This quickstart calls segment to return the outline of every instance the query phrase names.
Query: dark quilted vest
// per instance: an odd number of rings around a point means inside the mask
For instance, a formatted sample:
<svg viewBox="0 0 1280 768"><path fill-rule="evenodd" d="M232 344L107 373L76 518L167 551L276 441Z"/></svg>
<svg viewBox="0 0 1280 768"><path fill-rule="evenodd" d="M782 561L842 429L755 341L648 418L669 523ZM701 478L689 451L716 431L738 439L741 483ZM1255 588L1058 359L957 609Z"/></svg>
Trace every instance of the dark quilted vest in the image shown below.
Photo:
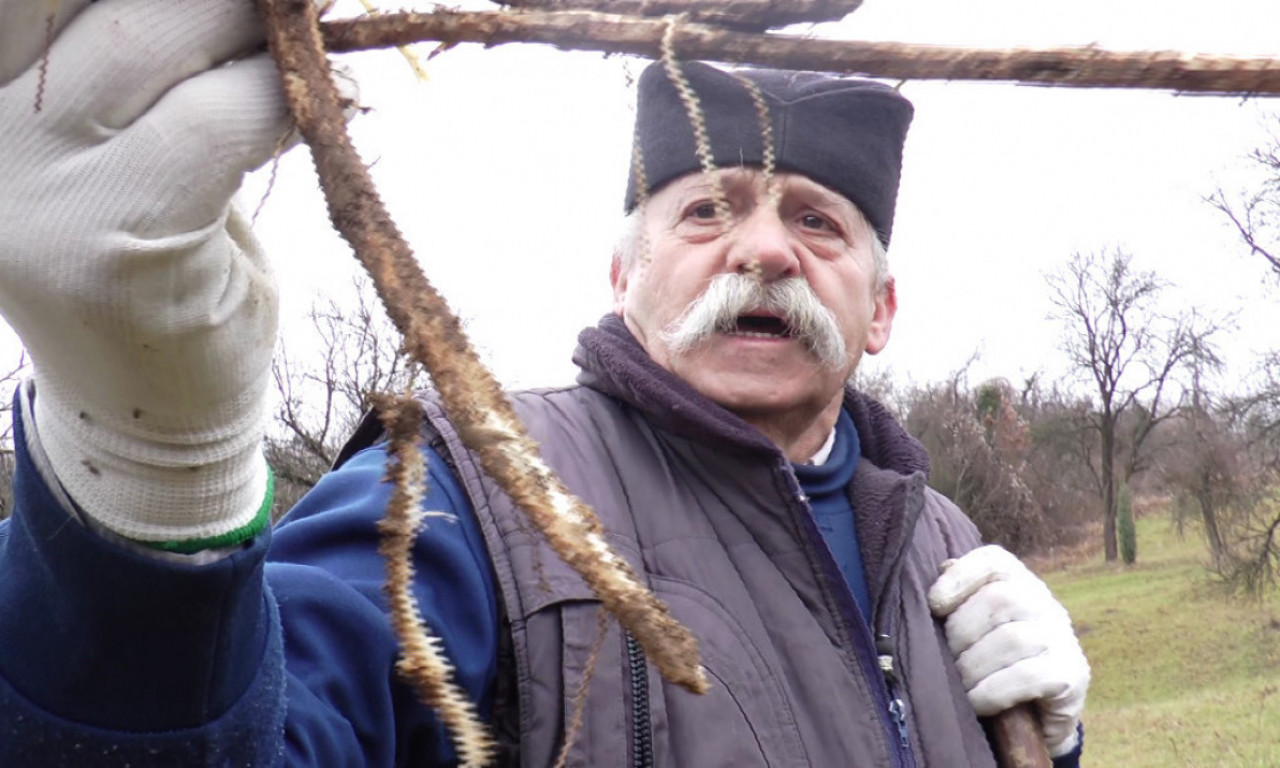
<svg viewBox="0 0 1280 768"><path fill-rule="evenodd" d="M551 467L598 513L613 545L698 639L713 689L701 697L665 683L614 621L609 624L568 766L597 768L635 766L817 768L891 766L890 745L898 737L881 716L886 687L858 610L814 524L788 462L761 434L652 363L619 321L611 318L583 333L577 355L583 387L516 394L516 407ZM850 486L875 614L876 631L890 636L907 706L905 719L918 766L988 768L995 765L981 727L968 704L939 626L930 616L924 598L941 562L979 545L976 529L949 502L924 486L927 464L921 448L877 404L849 391L845 402L859 430L864 456ZM499 694L518 709L509 762L528 768L550 766L560 747L598 630L598 603L581 579L553 554L509 500L480 470L438 407L428 401L429 419L473 504L486 539L510 629L514 690Z"/></svg>

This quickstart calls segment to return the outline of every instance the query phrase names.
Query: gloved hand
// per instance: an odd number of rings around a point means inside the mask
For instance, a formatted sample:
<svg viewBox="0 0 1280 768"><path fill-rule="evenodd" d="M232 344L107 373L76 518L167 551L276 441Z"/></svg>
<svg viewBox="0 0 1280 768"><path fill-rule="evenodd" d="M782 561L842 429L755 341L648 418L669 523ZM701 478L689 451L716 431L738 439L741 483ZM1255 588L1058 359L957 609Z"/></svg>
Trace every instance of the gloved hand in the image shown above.
<svg viewBox="0 0 1280 768"><path fill-rule="evenodd" d="M1038 708L1045 742L1051 756L1060 756L1074 749L1078 741L1077 730L1090 677L1090 668L1075 635L1068 612L1053 596L1047 586L1012 554L996 545L979 548L948 564L927 595L934 616L945 619L946 635L971 703L979 716L990 716L1023 702L1034 702Z"/></svg>
<svg viewBox="0 0 1280 768"><path fill-rule="evenodd" d="M270 477L261 450L270 360L276 337L278 292L245 219L229 204L245 173L269 160L289 124L274 65L264 54L247 55L263 46L262 31L249 0L61 0L0 0L0 310L25 343L35 366L35 429L55 475L78 506L105 527L135 541L226 543L263 524ZM57 8L56 37L43 65L47 13Z"/></svg>

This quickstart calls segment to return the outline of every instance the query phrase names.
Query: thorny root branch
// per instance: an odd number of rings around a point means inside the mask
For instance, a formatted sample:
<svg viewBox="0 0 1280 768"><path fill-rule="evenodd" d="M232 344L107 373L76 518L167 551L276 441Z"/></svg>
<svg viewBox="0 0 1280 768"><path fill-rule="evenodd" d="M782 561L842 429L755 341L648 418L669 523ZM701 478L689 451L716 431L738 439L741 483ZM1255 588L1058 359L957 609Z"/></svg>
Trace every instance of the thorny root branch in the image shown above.
<svg viewBox="0 0 1280 768"><path fill-rule="evenodd" d="M392 628L403 652L397 667L398 672L412 683L418 696L434 709L451 734L461 763L466 768L486 766L491 761L495 746L472 703L453 680L453 669L438 638L432 635L422 618L412 589L413 571L411 552L424 515L421 504L426 475L425 461L419 446L423 414L420 403L412 397L382 397L377 404L389 439L387 479L394 487L385 518L377 525L382 537L378 551L387 563L386 592L390 608Z"/></svg>
<svg viewBox="0 0 1280 768"><path fill-rule="evenodd" d="M900 43L818 39L792 35L738 32L706 24L682 23L676 41L683 57L798 70L813 70L906 80L923 79L1008 81L1056 86L1154 88L1188 92L1280 95L1280 61L1274 58L1194 55L1168 51L1142 52L1114 52L1091 46L1036 49L985 49ZM449 47L463 42L491 46L516 42L549 44L565 50L589 50L660 58L663 35L669 25L664 18L646 18L586 11L473 12L438 10L427 13L410 12L328 22L323 25L324 41L331 52L359 51L435 40Z"/></svg>
<svg viewBox="0 0 1280 768"><path fill-rule="evenodd" d="M471 347L456 316L424 276L412 252L388 214L347 133L341 98L331 78L320 34L318 15L311 0L256 0L296 126L310 146L332 220L371 277L392 321L404 336L406 352L428 370L444 405L464 444L479 456L483 468L529 516L560 557L577 570L623 626L632 632L665 678L696 692L706 691L708 684L700 664L696 640L638 580L629 565L609 548L594 512L568 492L539 455L535 444L524 432L506 396Z"/></svg>
<svg viewBox="0 0 1280 768"><path fill-rule="evenodd" d="M648 17L684 14L691 20L740 30L759 31L793 24L838 21L859 7L863 0L496 0L499 4L519 9L537 9L561 11L576 10L604 11L609 13Z"/></svg>
<svg viewBox="0 0 1280 768"><path fill-rule="evenodd" d="M710 145L707 125L698 95L684 75L680 64L676 56L674 42L676 33L683 19L679 15L667 18L661 45L661 60L670 81L677 91L683 105L695 140L696 150L702 172L710 179L713 201L717 216L726 225L732 218L732 211L719 180L715 173L716 167Z"/></svg>

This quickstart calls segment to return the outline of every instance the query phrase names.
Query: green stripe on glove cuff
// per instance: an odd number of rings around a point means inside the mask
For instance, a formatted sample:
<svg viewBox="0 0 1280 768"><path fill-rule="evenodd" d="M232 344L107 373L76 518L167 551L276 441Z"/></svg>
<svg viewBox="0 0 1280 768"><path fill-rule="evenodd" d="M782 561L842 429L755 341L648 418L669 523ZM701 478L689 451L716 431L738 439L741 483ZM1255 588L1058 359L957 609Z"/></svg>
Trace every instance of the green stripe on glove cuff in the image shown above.
<svg viewBox="0 0 1280 768"><path fill-rule="evenodd" d="M189 540L154 542L143 542L148 548L181 554L191 554L202 551L235 546L250 540L267 528L274 499L274 474L268 466L265 496L257 513L247 524L217 536Z"/></svg>

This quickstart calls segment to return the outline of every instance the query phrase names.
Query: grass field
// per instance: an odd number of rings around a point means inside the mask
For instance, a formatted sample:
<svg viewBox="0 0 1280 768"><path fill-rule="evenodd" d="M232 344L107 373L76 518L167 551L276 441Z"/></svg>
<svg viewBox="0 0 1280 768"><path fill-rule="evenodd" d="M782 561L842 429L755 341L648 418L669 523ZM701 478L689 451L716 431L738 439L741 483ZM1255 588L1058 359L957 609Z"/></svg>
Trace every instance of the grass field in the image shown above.
<svg viewBox="0 0 1280 768"><path fill-rule="evenodd" d="M1189 529L1182 540L1164 517L1152 516L1138 520L1138 563L1131 567L1103 565L1100 558L1041 572L1071 613L1094 672L1087 707L1085 765L1091 768L1167 768L1178 766L1225 768L1269 768L1280 766L1280 598L1262 602L1226 599L1202 567L1208 553L1197 530Z"/></svg>

